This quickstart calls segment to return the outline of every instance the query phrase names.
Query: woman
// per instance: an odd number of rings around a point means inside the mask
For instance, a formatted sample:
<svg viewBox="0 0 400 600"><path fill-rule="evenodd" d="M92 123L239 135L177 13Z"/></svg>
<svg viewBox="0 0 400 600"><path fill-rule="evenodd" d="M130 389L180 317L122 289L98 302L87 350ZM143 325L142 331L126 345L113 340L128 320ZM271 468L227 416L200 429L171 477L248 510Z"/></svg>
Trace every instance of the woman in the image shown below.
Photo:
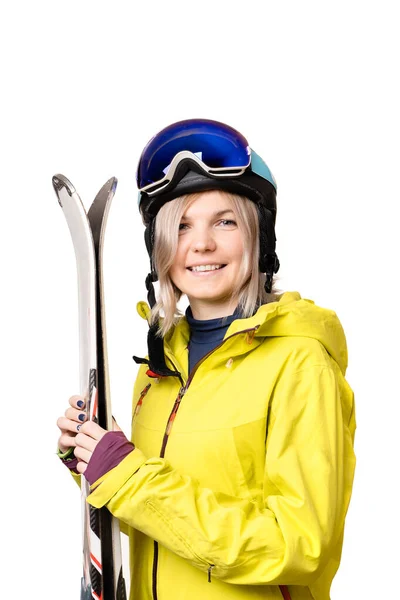
<svg viewBox="0 0 400 600"><path fill-rule="evenodd" d="M221 123L199 119L176 123L157 134L144 149L138 167L139 204L146 228L146 242L152 269L146 281L150 306L139 302L138 313L149 321L148 358L135 360L141 364L133 395L132 444L121 431L107 432L92 422L85 422L84 399L74 395L64 417L58 420L60 453L75 452L68 466L88 479L92 489L87 501L94 507L106 506L128 531L131 541L132 598L141 600L188 599L302 599L328 600L331 583L340 562L345 517L350 499L355 463L353 448L355 421L353 394L345 378L347 351L343 330L334 312L318 307L295 292L276 294L273 277L280 266L275 251L276 184L267 166L238 132ZM185 317L177 315L176 304L184 293L190 302ZM152 284L159 279L158 299Z"/></svg>

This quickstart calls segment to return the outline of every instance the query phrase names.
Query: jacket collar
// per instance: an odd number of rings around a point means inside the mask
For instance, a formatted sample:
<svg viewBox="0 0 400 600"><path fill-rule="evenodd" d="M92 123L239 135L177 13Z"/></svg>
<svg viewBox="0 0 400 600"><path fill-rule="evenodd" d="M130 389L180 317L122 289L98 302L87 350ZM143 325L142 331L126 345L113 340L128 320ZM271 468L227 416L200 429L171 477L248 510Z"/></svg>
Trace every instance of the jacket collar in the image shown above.
<svg viewBox="0 0 400 600"><path fill-rule="evenodd" d="M252 317L241 319L237 319L231 323L225 335L224 340L232 337L232 342L227 341L225 347L232 357L249 351L248 335L251 331L253 349L268 337L309 337L319 341L338 364L343 374L345 374L348 360L346 339L340 321L333 311L315 305L312 300L302 299L298 292L286 292L279 296L277 301L262 305ZM187 362L187 349L190 332L186 318L182 317L177 324L165 337L163 341L165 352L170 359L175 359L181 369ZM138 313L149 321L150 309L146 303L142 302L138 304ZM157 348L160 354L160 341Z"/></svg>

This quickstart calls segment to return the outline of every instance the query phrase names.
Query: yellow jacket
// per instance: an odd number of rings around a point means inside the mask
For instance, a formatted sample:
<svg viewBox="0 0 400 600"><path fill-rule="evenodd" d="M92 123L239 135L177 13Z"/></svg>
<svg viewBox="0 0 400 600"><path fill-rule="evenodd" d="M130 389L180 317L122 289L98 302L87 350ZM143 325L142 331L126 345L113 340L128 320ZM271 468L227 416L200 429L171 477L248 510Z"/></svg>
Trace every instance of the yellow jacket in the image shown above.
<svg viewBox="0 0 400 600"><path fill-rule="evenodd" d="M355 464L353 445L356 424L352 391L344 377L347 365L347 351L344 333L336 314L300 297L297 292L286 292L275 302L261 306L253 317L235 320L229 327L222 344L198 363L188 382L188 325L184 317L165 341L166 365L181 372L184 388L177 377L149 378L144 365L140 368L134 390L132 436L136 449L117 466L94 484L87 501L95 507L106 506L129 531L131 546L131 600L245 600L254 599L329 600L331 582L340 562L345 517L350 500ZM140 302L139 311L146 317L148 306Z"/></svg>

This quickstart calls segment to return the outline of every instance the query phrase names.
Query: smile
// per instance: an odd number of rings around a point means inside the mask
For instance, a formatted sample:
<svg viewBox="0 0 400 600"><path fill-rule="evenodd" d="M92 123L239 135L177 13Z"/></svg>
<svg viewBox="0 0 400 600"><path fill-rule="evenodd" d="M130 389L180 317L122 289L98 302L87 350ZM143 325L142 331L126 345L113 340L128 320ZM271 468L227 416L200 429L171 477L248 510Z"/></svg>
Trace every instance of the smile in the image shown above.
<svg viewBox="0 0 400 600"><path fill-rule="evenodd" d="M186 268L192 272L210 272L219 270L225 267L227 265L200 265L196 266L188 267Z"/></svg>

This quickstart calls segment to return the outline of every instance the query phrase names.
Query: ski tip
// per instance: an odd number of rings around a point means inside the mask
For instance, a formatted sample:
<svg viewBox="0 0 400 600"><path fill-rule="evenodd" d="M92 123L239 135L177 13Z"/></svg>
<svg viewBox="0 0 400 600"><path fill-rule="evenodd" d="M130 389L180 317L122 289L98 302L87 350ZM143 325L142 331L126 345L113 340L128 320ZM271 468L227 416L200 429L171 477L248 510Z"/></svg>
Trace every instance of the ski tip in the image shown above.
<svg viewBox="0 0 400 600"><path fill-rule="evenodd" d="M102 196L100 195L106 194L109 196L113 196L115 193L118 181L116 177L111 177L111 178L107 180L100 190L96 198Z"/></svg>
<svg viewBox="0 0 400 600"><path fill-rule="evenodd" d="M71 197L75 190L75 189L71 182L62 174L57 174L52 177L52 183L58 199L60 206L62 206L61 201L59 196L59 192L64 188Z"/></svg>
<svg viewBox="0 0 400 600"><path fill-rule="evenodd" d="M110 193L114 194L118 183L117 177L113 176L104 184L103 189L108 189L109 193Z"/></svg>

